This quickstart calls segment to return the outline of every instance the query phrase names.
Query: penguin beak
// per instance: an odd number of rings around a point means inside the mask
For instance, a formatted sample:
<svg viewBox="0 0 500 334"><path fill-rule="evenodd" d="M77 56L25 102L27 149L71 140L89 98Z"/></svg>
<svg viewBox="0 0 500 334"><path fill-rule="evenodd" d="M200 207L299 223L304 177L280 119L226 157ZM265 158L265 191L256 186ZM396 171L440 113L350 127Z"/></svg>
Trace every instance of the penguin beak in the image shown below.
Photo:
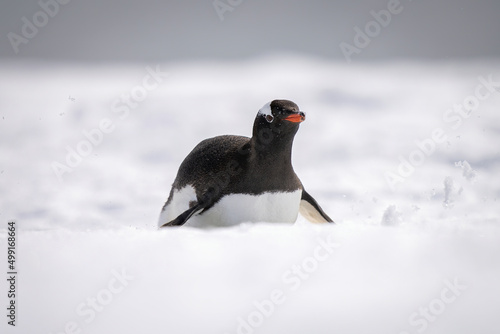
<svg viewBox="0 0 500 334"><path fill-rule="evenodd" d="M306 117L304 112L300 112L292 114L285 118L283 119L294 123L300 123L304 121L305 121Z"/></svg>

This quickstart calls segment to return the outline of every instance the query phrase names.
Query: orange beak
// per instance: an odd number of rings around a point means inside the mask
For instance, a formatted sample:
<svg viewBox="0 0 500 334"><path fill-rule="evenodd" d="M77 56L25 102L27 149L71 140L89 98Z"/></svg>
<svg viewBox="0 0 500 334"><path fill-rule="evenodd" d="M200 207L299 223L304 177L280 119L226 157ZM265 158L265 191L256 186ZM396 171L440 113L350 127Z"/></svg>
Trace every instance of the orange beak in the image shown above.
<svg viewBox="0 0 500 334"><path fill-rule="evenodd" d="M306 117L304 112L300 112L298 113L292 114L285 118L284 119L291 122L298 123L305 121Z"/></svg>

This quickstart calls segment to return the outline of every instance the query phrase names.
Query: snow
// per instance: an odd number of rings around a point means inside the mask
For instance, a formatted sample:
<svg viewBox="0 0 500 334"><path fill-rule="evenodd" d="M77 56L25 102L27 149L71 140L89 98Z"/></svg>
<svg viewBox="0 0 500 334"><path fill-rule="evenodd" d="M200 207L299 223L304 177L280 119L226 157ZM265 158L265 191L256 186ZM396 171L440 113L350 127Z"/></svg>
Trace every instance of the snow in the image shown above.
<svg viewBox="0 0 500 334"><path fill-rule="evenodd" d="M461 167L463 171L463 177L467 180L473 182L475 179L477 175L477 171L473 170L469 163L465 160L463 161L459 161L454 164L458 167Z"/></svg>
<svg viewBox="0 0 500 334"><path fill-rule="evenodd" d="M457 192L453 179L449 176L447 176L444 181L444 198L443 205L446 207L452 207L454 202L454 199L458 193L459 195L463 189L464 188L460 188Z"/></svg>
<svg viewBox="0 0 500 334"><path fill-rule="evenodd" d="M390 226L393 225L397 225L401 223L401 215L402 214L397 211L396 205L390 205L384 212L381 223L382 225L386 225Z"/></svg>
<svg viewBox="0 0 500 334"><path fill-rule="evenodd" d="M5 315L1 325L2 333L335 333L498 333L500 329L500 223L497 200L500 193L500 125L499 62L492 60L453 62L412 62L347 64L308 58L276 56L243 61L120 65L53 64L6 61L0 62L0 254L0 266L6 273L7 221L16 220L18 228L18 315L16 328L7 325ZM200 140L222 134L250 135L254 118L263 102L279 98L293 100L308 116L296 135L293 151L293 166L307 190L337 224L309 224L300 216L297 224L261 223L206 230L188 227L157 230L156 223L181 161ZM7 280L0 282L1 302L6 305Z"/></svg>

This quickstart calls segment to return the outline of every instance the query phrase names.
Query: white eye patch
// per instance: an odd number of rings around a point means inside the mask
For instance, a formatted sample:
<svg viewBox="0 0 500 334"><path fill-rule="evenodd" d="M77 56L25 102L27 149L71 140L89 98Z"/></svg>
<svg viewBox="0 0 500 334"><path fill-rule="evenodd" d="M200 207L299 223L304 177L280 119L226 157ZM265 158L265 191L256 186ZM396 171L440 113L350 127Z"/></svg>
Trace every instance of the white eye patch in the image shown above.
<svg viewBox="0 0 500 334"><path fill-rule="evenodd" d="M272 102L268 102L259 110L258 114L262 114L260 115L275 117L272 114L271 105L270 107L271 103Z"/></svg>

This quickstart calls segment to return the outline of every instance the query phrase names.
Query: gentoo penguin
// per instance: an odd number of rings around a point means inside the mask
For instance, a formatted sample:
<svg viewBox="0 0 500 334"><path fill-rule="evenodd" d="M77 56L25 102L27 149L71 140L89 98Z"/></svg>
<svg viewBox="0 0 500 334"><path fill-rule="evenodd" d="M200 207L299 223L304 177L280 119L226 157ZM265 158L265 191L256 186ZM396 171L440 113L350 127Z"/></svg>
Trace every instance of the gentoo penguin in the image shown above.
<svg viewBox="0 0 500 334"><path fill-rule="evenodd" d="M230 226L243 222L295 222L299 212L308 220L314 222L333 222L311 195L307 193L292 167L291 158L293 140L301 122L305 121L305 113L300 111L296 104L287 100L275 100L264 105L259 111L254 122L252 138L229 135L219 136L202 141L193 149L181 164L167 201L163 207L159 220L159 227L187 225L198 227Z"/></svg>

